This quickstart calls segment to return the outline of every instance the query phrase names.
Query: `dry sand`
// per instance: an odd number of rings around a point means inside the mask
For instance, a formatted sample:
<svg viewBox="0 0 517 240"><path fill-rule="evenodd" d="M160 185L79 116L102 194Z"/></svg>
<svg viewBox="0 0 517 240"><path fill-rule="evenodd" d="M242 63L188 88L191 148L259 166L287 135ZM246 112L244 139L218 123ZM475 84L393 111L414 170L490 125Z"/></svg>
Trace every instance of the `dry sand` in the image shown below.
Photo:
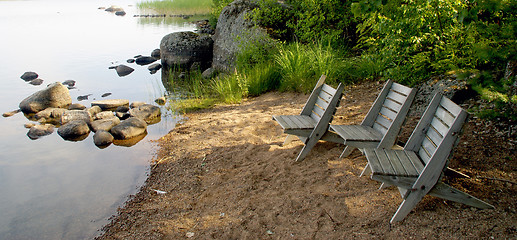
<svg viewBox="0 0 517 240"><path fill-rule="evenodd" d="M466 179L447 178L443 181L494 205L496 209L482 210L429 196L423 199L404 221L394 224L388 223L402 200L395 187L378 190L380 184L366 176L358 177L367 162L357 149L347 158L339 159L343 146L338 144L319 142L305 160L298 163L293 162L303 145L299 140L282 147L285 136L280 127L271 119L272 115L299 114L308 96L301 94L272 92L246 101L239 105L219 106L186 115L188 120L157 141L159 150L147 182L141 189L112 220L101 239L352 239L423 239L517 239L516 197L517 193L515 138L501 137L495 125L475 119L470 120L449 166L470 176ZM348 88L333 122L340 124L359 124L382 87L382 83L367 82ZM399 140L405 141L418 119L411 118L405 126Z"/></svg>

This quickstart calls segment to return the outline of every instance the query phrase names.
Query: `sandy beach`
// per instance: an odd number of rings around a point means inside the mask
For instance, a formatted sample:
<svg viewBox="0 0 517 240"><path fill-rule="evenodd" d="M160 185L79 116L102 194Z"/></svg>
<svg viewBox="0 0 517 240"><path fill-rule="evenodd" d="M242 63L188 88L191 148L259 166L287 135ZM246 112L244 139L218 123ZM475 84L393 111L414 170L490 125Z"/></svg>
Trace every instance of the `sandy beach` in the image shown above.
<svg viewBox="0 0 517 240"><path fill-rule="evenodd" d="M184 122L157 141L158 152L145 185L113 218L100 239L364 239L517 239L517 201L515 139L501 136L497 125L474 118L469 120L449 166L471 178L457 178L445 177L443 181L457 188L494 205L495 209L481 210L427 195L402 223L388 224L402 200L397 189L392 186L379 191L380 184L367 176L359 177L367 161L357 149L348 157L339 159L343 145L320 141L303 162L293 162L303 145L299 140L282 147L286 135L271 116L278 115L299 114L308 96L303 94L271 92L258 97L249 99L238 105L222 105L188 114ZM365 82L347 88L333 122L339 124L360 124L384 83ZM405 143L419 116L410 116L398 140Z"/></svg>

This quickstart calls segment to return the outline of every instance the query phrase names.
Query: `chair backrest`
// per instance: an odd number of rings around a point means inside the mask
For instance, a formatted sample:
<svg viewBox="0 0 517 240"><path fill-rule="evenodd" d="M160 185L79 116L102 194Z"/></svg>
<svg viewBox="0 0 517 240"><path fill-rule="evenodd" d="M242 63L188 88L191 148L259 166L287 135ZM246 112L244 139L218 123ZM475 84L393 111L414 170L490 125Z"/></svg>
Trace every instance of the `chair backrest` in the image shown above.
<svg viewBox="0 0 517 240"><path fill-rule="evenodd" d="M411 105L416 93L415 89L407 87L389 80L386 83L363 121L360 125L371 127L383 134L383 138L377 147L386 148L390 148L394 145L395 141Z"/></svg>
<svg viewBox="0 0 517 240"><path fill-rule="evenodd" d="M310 96L305 105L300 115L306 115L312 117L318 123L331 103L332 99L336 97L341 100L341 92L340 95L335 97L337 90L328 85L324 83L326 76L322 75L318 81ZM336 105L337 107L339 104L339 99Z"/></svg>

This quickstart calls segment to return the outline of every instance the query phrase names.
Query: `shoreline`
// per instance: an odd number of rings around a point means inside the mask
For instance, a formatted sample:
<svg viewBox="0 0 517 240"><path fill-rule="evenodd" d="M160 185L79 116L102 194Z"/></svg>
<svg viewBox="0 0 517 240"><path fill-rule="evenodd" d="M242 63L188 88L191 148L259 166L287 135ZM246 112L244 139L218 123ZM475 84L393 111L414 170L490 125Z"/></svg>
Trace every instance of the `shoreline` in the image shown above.
<svg viewBox="0 0 517 240"><path fill-rule="evenodd" d="M188 120L158 140L158 151L148 178L137 194L130 198L108 225L103 228L104 232L98 239L175 239L182 238L211 239L246 238L281 239L290 238L299 239L386 238L414 237L441 238L483 237L510 238L517 235L515 224L517 217L514 198L517 189L509 183L478 179L443 179L448 183L496 206L495 210L480 210L429 196L424 198L403 222L390 225L389 220L402 200L397 190L392 187L379 191L377 182L365 177L358 178L367 160L356 150L348 158L338 159L344 145L320 142L301 163L294 161L303 144L298 140L286 146L281 146L286 135L270 117L275 114L299 114L308 96L303 94L271 92L236 105L223 105L187 114ZM515 161L510 161L505 168L500 165L515 147L498 139L490 139L488 144L483 144L484 138L473 134L478 131L478 122L470 121L449 166L471 175L515 180ZM375 82L366 82L347 88L333 123L342 124L359 124L366 113L383 84ZM401 133L401 139L408 138L415 120L408 120ZM499 156L487 165L482 151Z"/></svg>

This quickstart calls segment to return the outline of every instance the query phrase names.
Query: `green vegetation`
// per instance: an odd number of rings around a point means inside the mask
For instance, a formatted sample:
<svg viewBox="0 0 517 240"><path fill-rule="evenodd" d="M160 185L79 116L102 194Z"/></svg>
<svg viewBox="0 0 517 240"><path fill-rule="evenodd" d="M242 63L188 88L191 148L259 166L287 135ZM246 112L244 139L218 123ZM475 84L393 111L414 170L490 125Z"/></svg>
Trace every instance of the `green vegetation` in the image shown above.
<svg viewBox="0 0 517 240"><path fill-rule="evenodd" d="M137 5L138 8L142 10L152 10L157 13L164 14L176 14L199 15L206 15L210 13L212 9L212 0L149 0L147 1L139 2Z"/></svg>
<svg viewBox="0 0 517 240"><path fill-rule="evenodd" d="M208 95L227 102L237 102L248 96L255 96L271 90L309 92L320 75L327 74L330 80L351 83L367 79L376 80L389 78L411 86L422 83L434 76L456 72L460 81L466 81L486 100L492 102L493 109L482 115L517 120L515 108L517 97L509 92L509 88L516 78L504 78L507 63L517 61L517 1L513 0L309 0L287 0L281 3L275 0L258 0L260 7L248 16L266 30L275 40L260 40L243 45L234 73L218 79L205 86L212 89ZM222 10L231 0L213 0L212 24Z"/></svg>

